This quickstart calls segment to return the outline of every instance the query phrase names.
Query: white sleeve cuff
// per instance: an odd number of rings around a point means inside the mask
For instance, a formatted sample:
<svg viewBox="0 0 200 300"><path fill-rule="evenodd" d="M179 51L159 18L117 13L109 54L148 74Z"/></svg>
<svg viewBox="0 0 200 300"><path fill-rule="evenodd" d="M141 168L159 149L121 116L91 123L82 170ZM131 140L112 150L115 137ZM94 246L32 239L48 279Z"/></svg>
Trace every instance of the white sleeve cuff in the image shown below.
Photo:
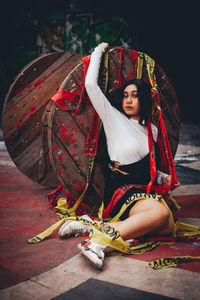
<svg viewBox="0 0 200 300"><path fill-rule="evenodd" d="M103 54L105 51L105 50L101 45L97 45L99 46L95 47L94 51L101 51Z"/></svg>
<svg viewBox="0 0 200 300"><path fill-rule="evenodd" d="M168 175L168 174L162 172L158 170L157 171L157 183L160 185L164 185L165 184L165 180Z"/></svg>

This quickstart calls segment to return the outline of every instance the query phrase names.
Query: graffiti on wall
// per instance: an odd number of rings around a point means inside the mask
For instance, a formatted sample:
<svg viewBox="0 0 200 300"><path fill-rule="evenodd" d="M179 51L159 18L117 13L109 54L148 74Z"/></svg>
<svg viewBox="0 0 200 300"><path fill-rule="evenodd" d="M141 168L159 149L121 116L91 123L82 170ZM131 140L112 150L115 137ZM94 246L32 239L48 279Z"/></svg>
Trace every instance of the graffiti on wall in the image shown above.
<svg viewBox="0 0 200 300"><path fill-rule="evenodd" d="M128 26L122 19L114 17L110 17L109 20L105 18L96 17L91 13L87 13L81 14L77 12L66 12L58 8L58 9L46 11L44 15L35 15L28 12L22 12L16 17L13 36L13 45L8 52L9 61L5 63L7 64L7 76L13 79L22 69L22 68L39 56L58 51L70 51L75 52L83 56L90 54L96 45L104 40L109 43L111 47L118 46L135 49L137 48L137 42L133 40L129 32Z"/></svg>
<svg viewBox="0 0 200 300"><path fill-rule="evenodd" d="M42 22L40 20L40 24L39 31L37 37L37 56L46 55L44 54L60 51L65 51L64 37L65 35L65 14L60 10L51 10L47 12L47 14Z"/></svg>
<svg viewBox="0 0 200 300"><path fill-rule="evenodd" d="M130 48L133 43L129 34L128 30L128 26L122 20L114 19L108 21L106 20L99 20L97 19L93 20L93 16L90 14L83 15L78 15L74 16L68 15L66 17L65 36L64 40L66 49L66 51L73 51L78 53L84 56L92 52L92 51L97 44L103 41L108 42L112 46L121 46L125 48Z"/></svg>
<svg viewBox="0 0 200 300"><path fill-rule="evenodd" d="M121 20L114 18L108 21L104 20L93 19L93 14L78 14L74 15L68 14L62 19L53 19L47 24L43 26L37 38L38 55L42 55L48 53L56 51L70 51L75 52L84 56L89 54L99 42L103 41L107 41L112 46L121 46L125 48L130 48L133 43L129 34L127 24Z"/></svg>

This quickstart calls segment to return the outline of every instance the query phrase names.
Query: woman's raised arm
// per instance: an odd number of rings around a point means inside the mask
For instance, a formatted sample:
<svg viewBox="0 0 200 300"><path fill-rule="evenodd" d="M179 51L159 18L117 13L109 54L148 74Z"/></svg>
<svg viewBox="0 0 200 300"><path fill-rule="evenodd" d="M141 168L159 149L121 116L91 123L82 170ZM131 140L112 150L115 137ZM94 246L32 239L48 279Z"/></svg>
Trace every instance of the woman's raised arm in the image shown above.
<svg viewBox="0 0 200 300"><path fill-rule="evenodd" d="M108 114L113 108L110 103L105 96L98 85L98 79L101 60L103 54L108 48L108 44L106 43L100 43L95 49L91 56L91 58L86 77L85 83L85 87L89 97L96 111L102 120L103 122L104 120Z"/></svg>

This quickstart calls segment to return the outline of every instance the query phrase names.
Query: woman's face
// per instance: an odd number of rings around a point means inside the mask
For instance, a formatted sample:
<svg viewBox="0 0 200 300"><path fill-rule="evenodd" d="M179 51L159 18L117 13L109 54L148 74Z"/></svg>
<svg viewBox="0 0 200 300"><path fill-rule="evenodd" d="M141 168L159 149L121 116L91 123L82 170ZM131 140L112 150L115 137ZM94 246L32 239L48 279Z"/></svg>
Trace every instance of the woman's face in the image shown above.
<svg viewBox="0 0 200 300"><path fill-rule="evenodd" d="M140 112L140 104L138 96L137 86L135 84L131 84L127 86L126 87L124 90L124 94L122 102L122 105L124 112L132 118L138 120L140 119L139 110Z"/></svg>

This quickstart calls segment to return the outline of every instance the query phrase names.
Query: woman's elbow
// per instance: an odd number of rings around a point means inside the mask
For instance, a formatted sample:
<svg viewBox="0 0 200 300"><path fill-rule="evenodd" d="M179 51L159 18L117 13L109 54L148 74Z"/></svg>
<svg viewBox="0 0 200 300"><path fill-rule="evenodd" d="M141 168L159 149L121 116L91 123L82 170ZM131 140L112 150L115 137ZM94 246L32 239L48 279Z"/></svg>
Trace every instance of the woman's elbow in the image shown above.
<svg viewBox="0 0 200 300"><path fill-rule="evenodd" d="M89 89L91 84L90 81L86 79L85 82L85 86L86 90L88 87Z"/></svg>
<svg viewBox="0 0 200 300"><path fill-rule="evenodd" d="M86 80L85 83L85 87L87 92L93 90L96 86L96 84L90 80Z"/></svg>

